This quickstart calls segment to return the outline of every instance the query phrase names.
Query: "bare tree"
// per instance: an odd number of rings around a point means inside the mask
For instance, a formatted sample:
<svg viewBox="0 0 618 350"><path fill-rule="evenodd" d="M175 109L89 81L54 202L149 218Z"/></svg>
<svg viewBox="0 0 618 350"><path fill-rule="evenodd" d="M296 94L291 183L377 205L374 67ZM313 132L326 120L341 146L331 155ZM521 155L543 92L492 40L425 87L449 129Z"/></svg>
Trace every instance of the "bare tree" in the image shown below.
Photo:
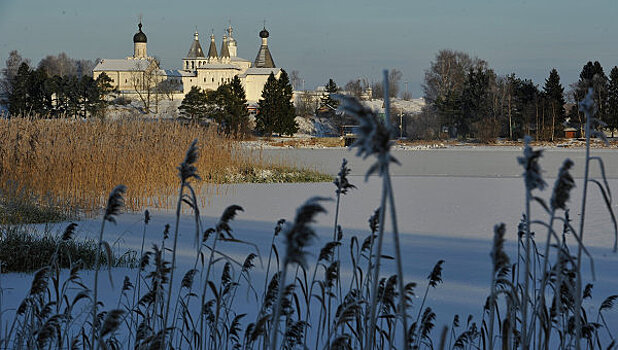
<svg viewBox="0 0 618 350"><path fill-rule="evenodd" d="M92 60L80 59L75 61L76 67L76 72L78 77L87 76L93 76L93 70L97 63L100 59Z"/></svg>
<svg viewBox="0 0 618 350"><path fill-rule="evenodd" d="M14 50L10 52L9 56L6 61L6 68L2 69L1 73L2 72L0 80L0 98L2 99L7 98L13 92L12 87L14 79L17 75L20 65L23 63L30 65L30 59L25 59L19 54L17 50Z"/></svg>
<svg viewBox="0 0 618 350"><path fill-rule="evenodd" d="M70 58L66 53L62 52L56 56L50 55L47 56L40 61L38 65L38 69L44 69L49 77L58 76L62 77L71 76L78 76L77 71L77 66L76 61Z"/></svg>
<svg viewBox="0 0 618 350"><path fill-rule="evenodd" d="M293 70L290 75L290 81L294 90L297 91L301 89L302 87L302 79L298 70Z"/></svg>
<svg viewBox="0 0 618 350"><path fill-rule="evenodd" d="M157 88L159 92L160 93L166 96L169 100L173 101L174 99L174 94L181 92L181 86L180 82L176 79L170 78L166 79L165 79L158 84Z"/></svg>
<svg viewBox="0 0 618 350"><path fill-rule="evenodd" d="M144 61L136 61L136 64L131 74L131 82L135 92L143 104L144 111L147 113L153 112L158 113L159 92L157 87L162 79L158 63L155 59L146 61L148 63L144 65ZM152 109L152 102L156 102L154 104L154 112Z"/></svg>
<svg viewBox="0 0 618 350"><path fill-rule="evenodd" d="M400 86L400 82L402 77L402 73L397 69L393 69L389 71L389 97L393 98L399 96ZM384 88L382 82L373 82L372 85L372 98L384 98Z"/></svg>
<svg viewBox="0 0 618 350"><path fill-rule="evenodd" d="M320 104L321 99L320 98L321 96L304 91L298 94L295 101L296 115L303 117L309 117L314 116Z"/></svg>
<svg viewBox="0 0 618 350"><path fill-rule="evenodd" d="M425 81L423 86L426 102L430 105L436 101L455 92L459 92L463 90L466 79L466 75L469 70L474 67L483 67L487 65L486 62L477 58L472 58L467 54L463 52L450 50L441 50L436 56L429 69L425 71Z"/></svg>
<svg viewBox="0 0 618 350"><path fill-rule="evenodd" d="M360 99L362 96L366 88L363 84L363 81L360 79L355 79L357 80L352 80L345 84L344 90L348 92L351 95L355 97Z"/></svg>

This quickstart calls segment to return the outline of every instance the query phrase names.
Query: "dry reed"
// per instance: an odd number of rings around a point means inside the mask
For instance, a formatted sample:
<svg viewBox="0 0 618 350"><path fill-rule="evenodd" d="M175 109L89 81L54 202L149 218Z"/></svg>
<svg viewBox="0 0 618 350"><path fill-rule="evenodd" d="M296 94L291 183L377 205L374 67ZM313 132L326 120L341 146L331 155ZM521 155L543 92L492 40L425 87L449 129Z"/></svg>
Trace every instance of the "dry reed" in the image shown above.
<svg viewBox="0 0 618 350"><path fill-rule="evenodd" d="M53 203L57 207L67 209L97 210L104 207L107 192L118 183L126 184L129 189L126 199L128 209L137 210L147 207L168 208L172 206L177 185L177 170L173 165L184 155L186 145L195 139L199 139L201 156L196 164L204 181L195 186L198 192L216 191L216 184L230 181L231 173L250 172L271 166L257 157L250 158L243 154L234 142L218 136L215 130L195 123L189 124L172 121L125 120L119 121L83 120L41 120L13 119L0 121L0 194L17 187ZM202 196L203 205L207 200L207 196Z"/></svg>

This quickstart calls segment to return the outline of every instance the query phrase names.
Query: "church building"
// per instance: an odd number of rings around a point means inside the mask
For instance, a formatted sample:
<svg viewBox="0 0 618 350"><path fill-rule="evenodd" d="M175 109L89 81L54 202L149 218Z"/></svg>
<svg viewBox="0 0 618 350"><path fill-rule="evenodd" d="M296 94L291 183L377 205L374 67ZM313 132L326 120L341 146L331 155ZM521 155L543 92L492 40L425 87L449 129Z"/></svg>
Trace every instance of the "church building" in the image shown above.
<svg viewBox="0 0 618 350"><path fill-rule="evenodd" d="M265 28L260 31L261 44L254 62L237 56L237 43L233 35L233 28L229 26L221 42L220 50L218 51L214 33L210 37L207 54L203 51L197 30L194 34L188 53L182 59L181 69L162 70L153 58L147 55L147 38L142 29L141 21L138 26L139 30L133 37L134 49L134 55L123 59L102 59L93 70L93 75L95 79L102 73L106 73L111 79L113 84L121 93L129 95L136 94L148 88L152 88L166 81L176 90L175 94L184 96L195 86L203 90L216 90L219 86L230 82L234 76L238 76L245 89L247 101L251 103L257 102L261 97L261 93L268 77L272 73L278 78L281 73L281 69L276 67L268 46L269 33Z"/></svg>

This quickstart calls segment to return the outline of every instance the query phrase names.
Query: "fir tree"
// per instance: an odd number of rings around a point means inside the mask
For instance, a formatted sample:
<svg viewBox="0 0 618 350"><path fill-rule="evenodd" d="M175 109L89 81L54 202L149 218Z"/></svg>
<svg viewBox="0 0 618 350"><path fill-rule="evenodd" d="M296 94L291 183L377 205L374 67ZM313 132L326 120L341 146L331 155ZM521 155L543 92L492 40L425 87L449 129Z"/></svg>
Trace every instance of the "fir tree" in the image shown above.
<svg viewBox="0 0 618 350"><path fill-rule="evenodd" d="M9 96L9 110L12 116L24 116L29 112L27 107L28 93L28 82L31 72L29 65L25 61L20 65L12 84L12 90Z"/></svg>
<svg viewBox="0 0 618 350"><path fill-rule="evenodd" d="M595 61L593 65L593 73L591 85L594 91L594 100L596 104L597 108L597 112L596 117L603 121L607 121L608 107L608 79L604 72L603 68L598 61Z"/></svg>
<svg viewBox="0 0 618 350"><path fill-rule="evenodd" d="M226 104L226 108L231 118L230 123L231 127L231 131L236 138L244 135L248 132L249 116L247 108L246 92L238 76L234 76L234 77L229 85L229 90L230 92L229 99Z"/></svg>
<svg viewBox="0 0 618 350"><path fill-rule="evenodd" d="M277 111L280 94L279 93L279 84L273 73L271 73L268 78L263 88L261 98L258 103L258 113L256 117L256 131L260 134L268 136L271 136L274 131L275 125L277 118Z"/></svg>
<svg viewBox="0 0 618 350"><path fill-rule="evenodd" d="M288 76L285 70L282 70L277 83L280 95L277 123L279 129L274 132L291 136L298 131L298 128L295 119L295 109L292 101L293 95L293 89Z"/></svg>
<svg viewBox="0 0 618 350"><path fill-rule="evenodd" d="M98 76L96 80L96 86L98 90L99 95L97 103L97 112L101 117L105 117L105 111L108 104L108 98L114 96L115 93L117 93L117 89L111 84L112 82L111 78L104 72Z"/></svg>
<svg viewBox="0 0 618 350"><path fill-rule="evenodd" d="M610 80L608 86L608 98L607 119L606 121L612 133L612 137L614 137L614 132L618 127L618 67L614 66L610 73Z"/></svg>
<svg viewBox="0 0 618 350"><path fill-rule="evenodd" d="M601 120L606 121L608 117L608 79L601 65L598 61L593 62L588 61L580 73L580 80L577 82L574 97L575 95L576 102L582 101L590 88L594 88L594 101L597 107L597 112L596 117Z"/></svg>
<svg viewBox="0 0 618 350"><path fill-rule="evenodd" d="M199 88L194 85L184 98L179 108L181 117L189 119L200 119L206 117L207 113L207 98L206 93Z"/></svg>
<svg viewBox="0 0 618 350"><path fill-rule="evenodd" d="M469 70L462 94L461 99L461 103L462 113L457 123L458 131L462 137L473 131L473 125L476 126L477 132L481 132L480 128L483 126L482 120L490 116L491 102L489 94L490 80L490 76L491 72L481 66Z"/></svg>
<svg viewBox="0 0 618 350"><path fill-rule="evenodd" d="M262 98L258 103L259 107L259 111L256 117L256 131L262 135L271 136L273 132L282 135L292 135L298 130L295 120L295 109L292 100L293 90L286 72L282 69L280 79L276 79L272 73L269 77L262 92Z"/></svg>
<svg viewBox="0 0 618 350"><path fill-rule="evenodd" d="M561 84L559 75L556 69L552 69L548 78L547 78L543 89L546 100L547 108L550 118L547 118L546 123L551 123L547 137L548 136L552 142L553 141L557 130L561 130L566 116L564 106L565 102L564 97L564 89Z"/></svg>
<svg viewBox="0 0 618 350"><path fill-rule="evenodd" d="M331 94L335 94L339 92L339 88L333 79L329 79L328 83L325 86L325 94L321 99L321 107L327 107L334 110L338 107L339 102L331 97Z"/></svg>
<svg viewBox="0 0 618 350"><path fill-rule="evenodd" d="M48 76L44 69L39 68L31 72L30 76L28 78L27 82L28 98L27 102L29 111L38 117L47 117L51 111L52 107L52 92L48 83Z"/></svg>
<svg viewBox="0 0 618 350"><path fill-rule="evenodd" d="M246 104L247 104L245 91L238 76L235 76L229 84L221 85L215 92L208 95L208 101L209 107L212 112L211 114L219 124L222 132L229 136L240 137L244 135L248 130L249 117Z"/></svg>

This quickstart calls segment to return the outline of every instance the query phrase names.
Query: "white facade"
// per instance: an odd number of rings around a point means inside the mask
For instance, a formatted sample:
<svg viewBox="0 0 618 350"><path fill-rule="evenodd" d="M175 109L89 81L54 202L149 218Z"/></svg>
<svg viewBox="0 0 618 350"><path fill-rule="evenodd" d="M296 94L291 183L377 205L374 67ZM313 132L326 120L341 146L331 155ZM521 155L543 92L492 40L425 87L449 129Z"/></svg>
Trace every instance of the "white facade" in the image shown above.
<svg viewBox="0 0 618 350"><path fill-rule="evenodd" d="M186 95L194 86L204 90L215 90L220 86L230 82L235 76L239 77L245 89L247 101L251 103L259 101L265 83L270 73L274 74L277 79L280 75L281 69L275 67L261 68L254 67L255 64L248 60L237 56L237 42L233 35L233 30L231 26L227 29L227 34L222 38L221 47L218 53L214 35L211 35L209 48L207 53L202 50L198 33L194 33L194 39L187 56L183 58L180 72L182 72L182 92ZM266 45L266 39L262 38L262 46Z"/></svg>
<svg viewBox="0 0 618 350"><path fill-rule="evenodd" d="M222 41L220 52L217 52L215 36L211 34L208 52L204 52L200 43L198 32L194 33L192 43L187 55L181 59L181 68L176 70L163 70L159 68L153 58L147 56L147 41L140 22L139 32L134 35L134 55L125 59L102 59L93 70L93 75L96 79L100 74L105 73L112 79L112 85L125 94L135 93L137 89L151 88L164 81L171 81L178 90L176 94L183 96L189 92L194 86L204 90L215 90L220 86L230 82L237 75L245 88L247 101L252 104L259 100L265 83L271 73L278 79L282 70L275 67L267 45L268 30L264 29L259 33L261 40L261 45L255 62L237 56L237 42L233 35L233 30L231 26L227 29ZM146 76L151 77L156 71L156 78L143 78Z"/></svg>

